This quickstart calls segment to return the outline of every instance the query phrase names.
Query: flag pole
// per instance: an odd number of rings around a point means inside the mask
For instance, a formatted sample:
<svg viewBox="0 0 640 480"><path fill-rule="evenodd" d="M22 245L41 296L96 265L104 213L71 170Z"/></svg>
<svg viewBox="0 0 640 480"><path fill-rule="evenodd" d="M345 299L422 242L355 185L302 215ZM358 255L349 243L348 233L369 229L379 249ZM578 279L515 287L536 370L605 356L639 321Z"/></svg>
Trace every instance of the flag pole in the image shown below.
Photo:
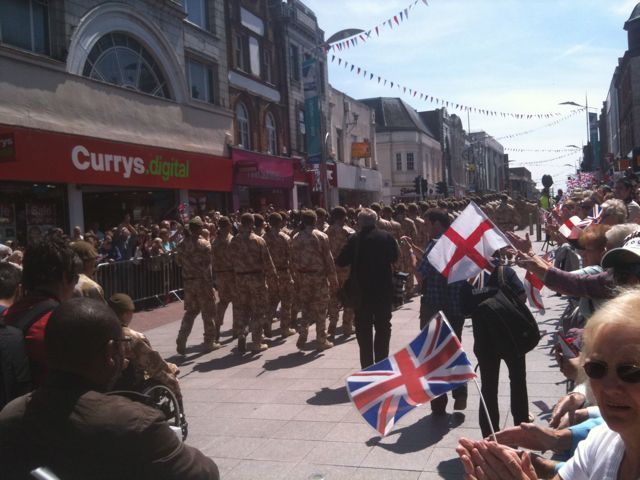
<svg viewBox="0 0 640 480"><path fill-rule="evenodd" d="M491 431L491 435L493 439L494 442L499 443L497 440L496 436L488 410L485 400L481 392L481 389L478 383L476 378L473 379L473 380L477 388L484 411L487 418L487 421Z"/></svg>

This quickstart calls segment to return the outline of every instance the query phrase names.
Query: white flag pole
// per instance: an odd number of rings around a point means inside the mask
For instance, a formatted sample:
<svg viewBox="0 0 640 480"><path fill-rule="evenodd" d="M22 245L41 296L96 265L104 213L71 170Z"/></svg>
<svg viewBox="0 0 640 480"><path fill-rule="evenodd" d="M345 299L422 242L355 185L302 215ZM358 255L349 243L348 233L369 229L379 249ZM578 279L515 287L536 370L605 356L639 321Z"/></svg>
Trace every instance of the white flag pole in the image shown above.
<svg viewBox="0 0 640 480"><path fill-rule="evenodd" d="M484 411L491 431L491 435L493 439L496 443L500 443L497 440L496 436L488 410L485 400L481 392L481 389L478 383L476 378L473 379L473 380L477 388Z"/></svg>

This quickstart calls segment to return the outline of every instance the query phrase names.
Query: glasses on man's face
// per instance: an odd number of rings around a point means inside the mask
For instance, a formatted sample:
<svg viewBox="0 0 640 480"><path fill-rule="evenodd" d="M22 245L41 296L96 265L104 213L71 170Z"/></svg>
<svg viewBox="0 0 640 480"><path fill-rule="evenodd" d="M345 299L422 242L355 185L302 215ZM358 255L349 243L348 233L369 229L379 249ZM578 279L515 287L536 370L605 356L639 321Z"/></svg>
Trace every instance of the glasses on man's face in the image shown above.
<svg viewBox="0 0 640 480"><path fill-rule="evenodd" d="M640 383L640 367L632 364L624 364L616 366L615 370L616 374L621 381L632 384ZM590 360L584 363L584 369L588 377L592 379L599 380L603 379L607 374L609 367L606 362Z"/></svg>

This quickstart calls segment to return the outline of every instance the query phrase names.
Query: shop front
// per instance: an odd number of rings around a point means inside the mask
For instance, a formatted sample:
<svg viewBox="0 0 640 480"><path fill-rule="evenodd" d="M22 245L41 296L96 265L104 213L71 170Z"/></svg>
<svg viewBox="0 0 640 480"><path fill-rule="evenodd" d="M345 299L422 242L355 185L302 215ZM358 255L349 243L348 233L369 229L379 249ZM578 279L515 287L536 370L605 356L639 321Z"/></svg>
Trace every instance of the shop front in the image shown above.
<svg viewBox="0 0 640 480"><path fill-rule="evenodd" d="M17 239L22 242L35 235L56 226L68 231L76 225L83 229L96 225L103 230L119 224L127 213L134 223L147 220L157 222L163 219L178 218L178 205L189 204L191 212L200 213L214 209L225 210L232 185L232 162L226 158L194 152L188 152L18 127L0 125L0 240Z"/></svg>
<svg viewBox="0 0 640 480"><path fill-rule="evenodd" d="M265 210L270 206L279 209L291 209L294 183L294 175L293 162L291 158L275 156L233 148L231 155L233 161L234 171L233 209L244 209L249 208L255 211Z"/></svg>
<svg viewBox="0 0 640 480"><path fill-rule="evenodd" d="M357 207L360 205L369 205L380 200L382 192L382 181L380 172L376 170L350 165L343 163L337 163L337 176L338 198L339 203L344 206Z"/></svg>

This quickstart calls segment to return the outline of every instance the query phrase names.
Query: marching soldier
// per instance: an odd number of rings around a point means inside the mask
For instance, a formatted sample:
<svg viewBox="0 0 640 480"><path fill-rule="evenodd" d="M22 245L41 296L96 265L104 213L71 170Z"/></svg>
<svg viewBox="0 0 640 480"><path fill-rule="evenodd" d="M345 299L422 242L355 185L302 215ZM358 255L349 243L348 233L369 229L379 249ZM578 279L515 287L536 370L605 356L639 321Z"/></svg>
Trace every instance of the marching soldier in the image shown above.
<svg viewBox="0 0 640 480"><path fill-rule="evenodd" d="M317 350L325 350L334 346L327 340L326 325L327 312L330 290L337 290L338 284L334 262L330 249L327 235L314 228L318 219L314 211L307 210L302 213L302 223L304 228L294 236L291 246L291 260L292 266L295 271L296 285L296 293L302 312L302 319L299 332L299 336L296 346L301 350L305 344L308 336L308 323L315 323L316 327Z"/></svg>
<svg viewBox="0 0 640 480"><path fill-rule="evenodd" d="M267 278L271 284L276 281L277 274L266 244L265 240L254 233L254 218L252 214L246 213L240 217L240 231L230 242L233 264L236 280L236 291L234 297L234 321L238 329L238 349L242 354L246 349L246 329L250 329L252 337L252 342L249 348L253 352L265 351L268 347L263 341L263 331L270 328L271 322L267 312L269 304L267 286Z"/></svg>
<svg viewBox="0 0 640 480"><path fill-rule="evenodd" d="M327 222L328 215L327 211L323 208L317 208L315 211L317 218L316 224L315 228L319 230L324 233L329 226Z"/></svg>
<svg viewBox="0 0 640 480"><path fill-rule="evenodd" d="M382 217L381 206L377 203L372 203L370 207L377 214L378 218L377 222L376 227L393 234L393 227L390 221L387 220Z"/></svg>
<svg viewBox="0 0 640 480"><path fill-rule="evenodd" d="M218 336L214 322L216 308L211 269L211 246L209 242L199 237L204 224L200 217L196 216L189 221L189 235L177 246L177 262L182 268L184 291L184 307L185 311L176 341L178 354L182 355L186 354L186 343L196 317L201 312L204 326L204 346L206 351L211 351L220 348L220 344L215 341Z"/></svg>
<svg viewBox="0 0 640 480"><path fill-rule="evenodd" d="M269 252L278 272L277 283L269 286L269 319L274 318L278 304L281 303L280 318L281 334L283 338L293 335L296 331L292 329L292 307L294 290L293 285L293 279L290 270L290 237L282 231L283 221L282 216L277 213L272 213L268 218L270 228L263 237L266 241Z"/></svg>
<svg viewBox="0 0 640 480"><path fill-rule="evenodd" d="M414 294L415 284L414 276L415 274L415 262L412 250L407 242L400 242L401 251L402 271L403 271L409 274L406 284L405 296L408 298ZM412 243L416 243L418 236L416 225L411 219L407 217L407 207L401 203L396 206L396 217L401 226L402 236L406 236L410 238Z"/></svg>
<svg viewBox="0 0 640 480"><path fill-rule="evenodd" d="M426 239L427 235L426 230L426 225L423 219L419 215L419 209L417 204L412 203L407 206L408 218L414 222L417 231L416 244L419 248L424 249L426 245Z"/></svg>
<svg viewBox="0 0 640 480"><path fill-rule="evenodd" d="M494 220L496 224L503 232L512 231L519 221L518 215L514 207L508 204L508 196L504 194L501 197L501 203L495 208L494 215Z"/></svg>
<svg viewBox="0 0 640 480"><path fill-rule="evenodd" d="M218 233L212 245L212 261L215 287L218 293L218 302L216 314L216 341L219 341L220 331L223 324L225 314L229 303L233 302L233 294L235 290L235 279L230 248L230 242L233 237L232 233L232 225L228 217L224 216L218 220ZM233 333L237 333L235 326L235 315Z"/></svg>
<svg viewBox="0 0 640 480"><path fill-rule="evenodd" d="M329 239L331 253L334 259L336 259L346 244L349 237L356 232L346 225L347 217L347 212L343 207L339 206L333 209L331 213L332 222L326 232ZM335 335L337 325L339 317L340 302L338 301L337 290L331 293L329 305L329 321L328 334L331 336ZM354 310L345 307L343 313L343 335L348 336L354 333ZM350 274L350 267L336 267L337 278L339 288L343 286Z"/></svg>

